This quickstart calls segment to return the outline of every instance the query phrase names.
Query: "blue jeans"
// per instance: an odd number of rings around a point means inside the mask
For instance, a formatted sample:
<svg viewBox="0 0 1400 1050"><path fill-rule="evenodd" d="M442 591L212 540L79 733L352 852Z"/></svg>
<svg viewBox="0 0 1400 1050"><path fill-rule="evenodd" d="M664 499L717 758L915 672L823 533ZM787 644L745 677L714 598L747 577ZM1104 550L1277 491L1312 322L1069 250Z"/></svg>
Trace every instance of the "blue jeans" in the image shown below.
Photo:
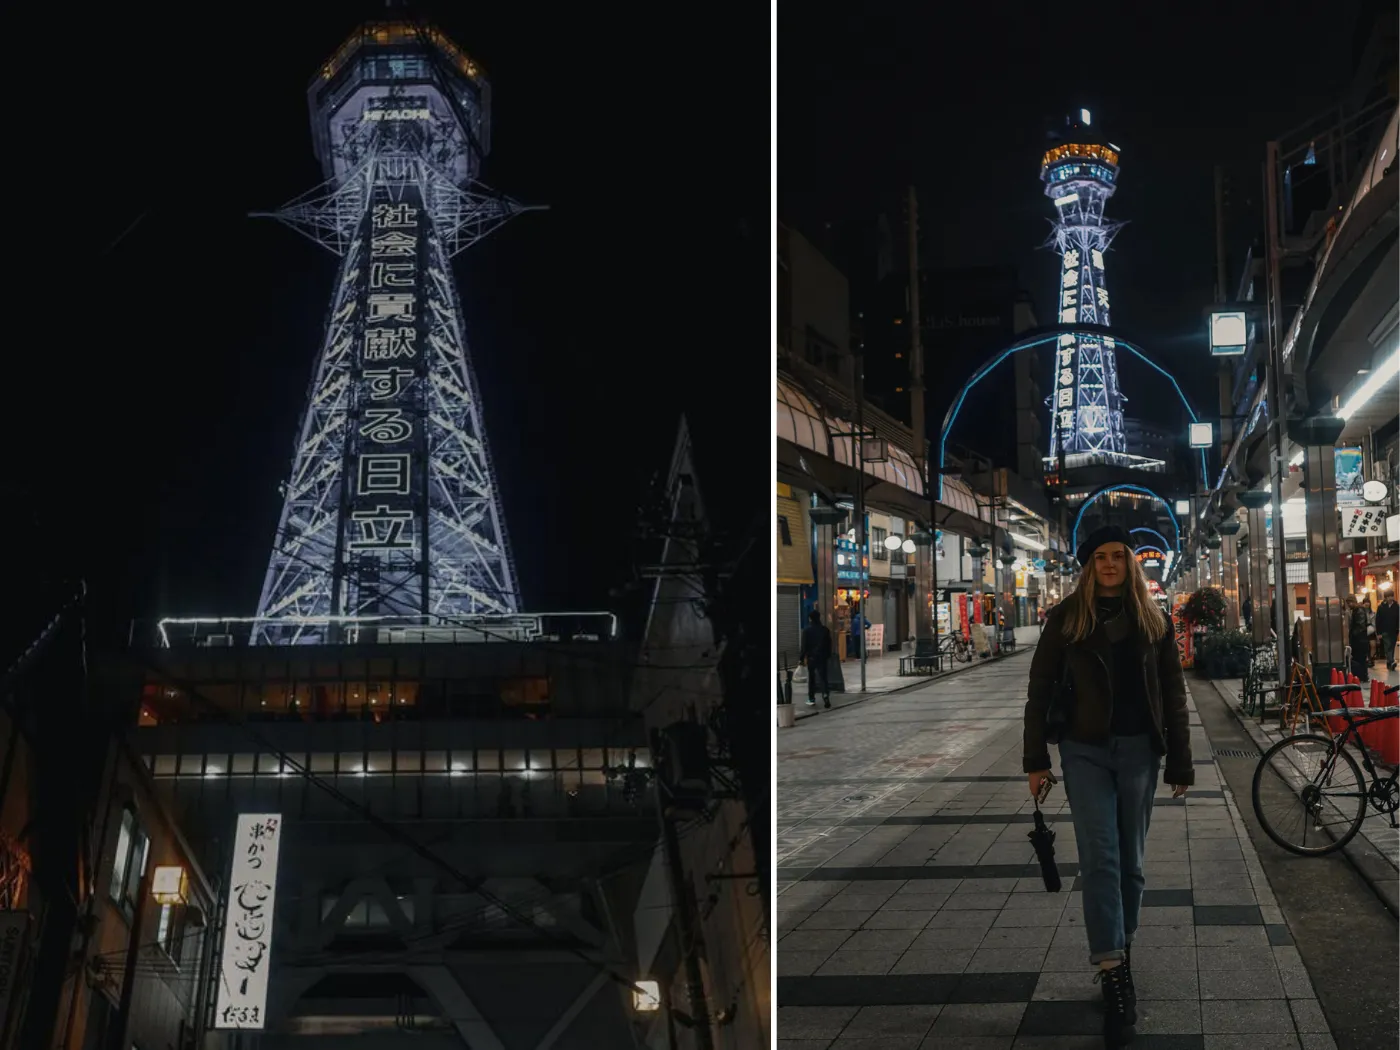
<svg viewBox="0 0 1400 1050"><path fill-rule="evenodd" d="M1161 758L1153 752L1149 734L1112 738L1104 747L1065 740L1060 743L1061 767L1077 840L1085 922L1092 964L1122 958L1137 929L1145 883L1143 861Z"/></svg>

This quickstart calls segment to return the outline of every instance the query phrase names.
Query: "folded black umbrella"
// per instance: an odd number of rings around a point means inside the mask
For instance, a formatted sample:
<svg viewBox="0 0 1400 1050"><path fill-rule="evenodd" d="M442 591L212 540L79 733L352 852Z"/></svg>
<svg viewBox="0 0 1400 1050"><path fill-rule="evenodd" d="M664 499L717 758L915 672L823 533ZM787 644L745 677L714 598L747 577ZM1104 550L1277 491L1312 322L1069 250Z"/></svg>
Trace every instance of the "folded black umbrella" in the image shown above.
<svg viewBox="0 0 1400 1050"><path fill-rule="evenodd" d="M1055 862L1054 842L1056 834L1047 824L1037 802L1034 814L1034 828L1028 835L1040 865L1043 879L1048 892L1059 892L1062 888L1062 881Z"/></svg>

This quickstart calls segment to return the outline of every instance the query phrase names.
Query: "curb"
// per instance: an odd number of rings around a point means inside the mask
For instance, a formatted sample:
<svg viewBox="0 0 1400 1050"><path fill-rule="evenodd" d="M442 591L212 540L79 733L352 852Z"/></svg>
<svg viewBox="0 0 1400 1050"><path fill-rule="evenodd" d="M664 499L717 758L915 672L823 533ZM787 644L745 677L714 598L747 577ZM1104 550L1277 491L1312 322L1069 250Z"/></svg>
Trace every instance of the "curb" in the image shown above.
<svg viewBox="0 0 1400 1050"><path fill-rule="evenodd" d="M1393 916L1400 918L1400 895L1397 891L1397 875L1400 871L1385 855L1378 850L1358 831L1357 835L1342 848L1342 852L1361 877L1373 890L1381 902ZM1227 695L1216 679L1209 679L1210 684L1221 699L1227 711L1254 744L1260 746L1249 720L1239 712L1231 696ZM1262 754L1270 742L1259 748Z"/></svg>
<svg viewBox="0 0 1400 1050"><path fill-rule="evenodd" d="M795 713L796 722L825 713L834 713L866 701L898 695L956 675L1001 661L1011 659L1023 652L1029 652L1035 650L1035 643L1023 646L1019 644L1014 652L963 665L932 676L920 677L918 681L892 689L865 695L854 694L855 698L845 703L826 709L819 707ZM805 703L799 704L795 700L793 707L806 708Z"/></svg>

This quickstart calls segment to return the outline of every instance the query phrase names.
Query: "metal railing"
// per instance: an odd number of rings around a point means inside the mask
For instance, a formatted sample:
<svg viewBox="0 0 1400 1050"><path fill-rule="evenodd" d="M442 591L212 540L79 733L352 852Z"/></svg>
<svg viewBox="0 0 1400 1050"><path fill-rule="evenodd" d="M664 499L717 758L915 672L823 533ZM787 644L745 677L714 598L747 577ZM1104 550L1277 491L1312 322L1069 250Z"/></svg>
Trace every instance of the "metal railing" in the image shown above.
<svg viewBox="0 0 1400 1050"><path fill-rule="evenodd" d="M239 648L261 645L343 645L609 642L619 638L618 616L609 612L560 612L455 618L375 616L305 617L171 617L153 621L133 621L128 641L133 647L174 648Z"/></svg>

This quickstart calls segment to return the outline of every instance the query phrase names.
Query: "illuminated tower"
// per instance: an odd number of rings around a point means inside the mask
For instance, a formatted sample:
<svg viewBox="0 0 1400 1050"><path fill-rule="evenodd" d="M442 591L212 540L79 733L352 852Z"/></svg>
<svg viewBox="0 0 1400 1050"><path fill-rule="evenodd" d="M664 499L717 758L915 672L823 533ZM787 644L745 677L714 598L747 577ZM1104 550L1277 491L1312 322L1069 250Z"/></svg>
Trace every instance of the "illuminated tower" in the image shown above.
<svg viewBox="0 0 1400 1050"><path fill-rule="evenodd" d="M1049 150L1042 159L1041 178L1056 210L1052 243L1061 257L1058 297L1059 322L1110 325L1109 296L1105 281L1105 253L1121 224L1104 221L1105 204L1115 191L1118 172L1118 148L1100 142L1090 129L1091 113L1080 109L1078 121L1069 117L1067 141ZM1051 398L1051 456L1058 455L1062 443L1065 456L1085 457L1081 462L1112 460L1126 453L1122 407L1125 400L1119 388L1114 341L1109 337L1062 335L1059 340Z"/></svg>
<svg viewBox="0 0 1400 1050"><path fill-rule="evenodd" d="M489 86L478 66L439 31L404 21L363 24L319 71L308 91L315 151L328 180L273 216L340 256L341 263L297 441L253 637L258 644L339 641L345 618L452 625L470 618L507 616L519 607L515 576L450 260L522 208L476 184L479 165L489 146Z"/></svg>

